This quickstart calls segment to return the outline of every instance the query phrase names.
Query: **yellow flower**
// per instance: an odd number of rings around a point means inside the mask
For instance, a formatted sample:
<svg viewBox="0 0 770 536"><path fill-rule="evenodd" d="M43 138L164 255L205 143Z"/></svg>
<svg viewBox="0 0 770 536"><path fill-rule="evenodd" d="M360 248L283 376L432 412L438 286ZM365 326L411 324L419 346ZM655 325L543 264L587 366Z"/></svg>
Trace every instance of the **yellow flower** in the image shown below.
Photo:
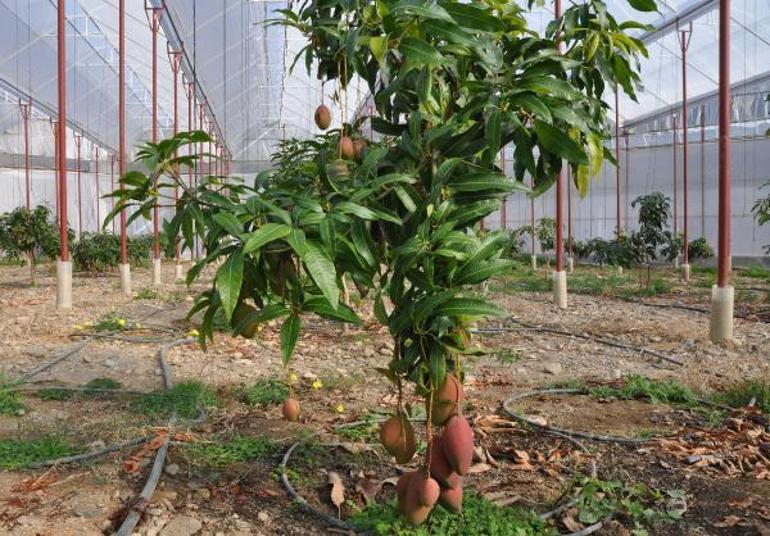
<svg viewBox="0 0 770 536"><path fill-rule="evenodd" d="M134 329L141 329L141 324L138 322L137 321L134 325Z"/></svg>
<svg viewBox="0 0 770 536"><path fill-rule="evenodd" d="M344 404L340 403L335 406L335 412L341 414L345 412L345 409Z"/></svg>
<svg viewBox="0 0 770 536"><path fill-rule="evenodd" d="M321 381L317 379L312 383L312 388L316 390L317 390L323 387L323 385Z"/></svg>
<svg viewBox="0 0 770 536"><path fill-rule="evenodd" d="M126 320L122 318L118 318L116 323L119 327L124 328L126 325Z"/></svg>
<svg viewBox="0 0 770 536"><path fill-rule="evenodd" d="M89 321L87 322L85 322L84 325L86 327L92 327L94 325L93 322Z"/></svg>
<svg viewBox="0 0 770 536"><path fill-rule="evenodd" d="M77 324L73 326L74 331L75 330L82 330L84 329L82 325Z"/></svg>
<svg viewBox="0 0 770 536"><path fill-rule="evenodd" d="M288 382L289 384L293 384L297 383L298 379L298 378L297 374L292 372L288 376Z"/></svg>
<svg viewBox="0 0 770 536"><path fill-rule="evenodd" d="M194 329L192 329L188 332L188 336L193 337L198 337L199 335L199 334L198 330Z"/></svg>

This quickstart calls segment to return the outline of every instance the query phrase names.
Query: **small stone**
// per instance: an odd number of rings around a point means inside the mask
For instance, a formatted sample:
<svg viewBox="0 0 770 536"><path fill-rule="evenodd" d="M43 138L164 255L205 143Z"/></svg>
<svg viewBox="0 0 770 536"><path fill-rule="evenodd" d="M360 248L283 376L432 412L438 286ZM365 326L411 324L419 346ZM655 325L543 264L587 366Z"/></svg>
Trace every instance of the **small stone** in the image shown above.
<svg viewBox="0 0 770 536"><path fill-rule="evenodd" d="M659 336L650 336L649 339L650 343L651 342L657 343L662 341L662 338Z"/></svg>
<svg viewBox="0 0 770 536"><path fill-rule="evenodd" d="M270 519L270 517L268 513L263 511L260 511L257 516L258 520L264 523L264 522L268 522Z"/></svg>
<svg viewBox="0 0 770 536"><path fill-rule="evenodd" d="M83 355L82 357L82 361L85 363L91 363L93 362L93 358L89 355Z"/></svg>
<svg viewBox="0 0 770 536"><path fill-rule="evenodd" d="M188 516L179 516L171 519L164 527L159 536L191 536L199 532L202 528L202 524L198 519Z"/></svg>
<svg viewBox="0 0 770 536"><path fill-rule="evenodd" d="M108 359L104 361L104 365L105 367L113 369L117 367L117 362L113 359Z"/></svg>
<svg viewBox="0 0 770 536"><path fill-rule="evenodd" d="M205 488L201 488L195 491L195 495L196 499L206 500L210 499L211 495L211 493L209 489Z"/></svg>
<svg viewBox="0 0 770 536"><path fill-rule="evenodd" d="M314 381L318 379L318 377L316 374L309 371L307 371L302 374L302 378L305 380L310 381Z"/></svg>
<svg viewBox="0 0 770 536"><path fill-rule="evenodd" d="M382 355L386 356L390 356L392 353L392 349L390 349L386 347L383 347L379 349L379 353Z"/></svg>
<svg viewBox="0 0 770 536"><path fill-rule="evenodd" d="M99 450L105 448L105 442L101 440L97 440L92 442L87 445L88 450L91 451Z"/></svg>
<svg viewBox="0 0 770 536"><path fill-rule="evenodd" d="M621 379L623 374L621 370L616 368L612 370L610 376L612 380L617 380Z"/></svg>
<svg viewBox="0 0 770 536"><path fill-rule="evenodd" d="M163 511L161 508L153 507L151 508L147 508L146 511L150 516L157 517L161 515L162 515Z"/></svg>
<svg viewBox="0 0 770 536"><path fill-rule="evenodd" d="M18 409L17 409L15 413L17 417L18 416L23 416L27 413L26 412L24 409L20 408Z"/></svg>
<svg viewBox="0 0 770 536"><path fill-rule="evenodd" d="M549 374L558 375L562 373L562 365L559 363L545 363L543 369L543 371Z"/></svg>
<svg viewBox="0 0 770 536"><path fill-rule="evenodd" d="M178 474L180 470L180 469L179 465L174 463L169 465L165 467L165 472L169 475L173 476Z"/></svg>

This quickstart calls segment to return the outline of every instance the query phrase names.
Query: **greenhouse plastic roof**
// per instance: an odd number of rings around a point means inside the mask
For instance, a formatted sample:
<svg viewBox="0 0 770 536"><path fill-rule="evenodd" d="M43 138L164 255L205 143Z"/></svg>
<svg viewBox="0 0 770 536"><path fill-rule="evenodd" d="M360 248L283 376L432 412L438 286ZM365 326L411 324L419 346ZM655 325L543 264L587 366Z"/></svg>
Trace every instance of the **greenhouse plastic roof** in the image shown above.
<svg viewBox="0 0 770 536"><path fill-rule="evenodd" d="M159 46L159 110L162 135L170 134L173 108L172 77L166 42L174 49L184 43L183 73L187 79L195 79L207 116L226 145L238 170L250 171L263 167L278 140L286 136L310 137L317 132L312 119L314 108L323 100L320 82L307 74L301 63L289 73L294 54L304 46L304 39L296 31L264 24L288 5L286 1L258 0L166 0ZM692 38L688 51L688 78L691 124L715 125L718 72L718 13L716 0L659 0L660 13L637 13L623 0L608 0L610 10L620 21L631 18L666 29L648 34L649 59L642 62L642 78L646 86L637 103L621 96L620 109L622 124L636 133L670 129L672 113L678 113L682 95L680 50L676 28L687 28L692 13ZM103 147L114 151L117 145L117 0L68 0L68 114L72 128ZM0 0L0 84L6 105L31 96L36 113L42 117L56 112L56 0ZM732 0L732 27L731 80L735 85L733 118L742 122L767 122L768 115L767 93L770 88L770 0ZM151 136L151 33L143 1L127 0L127 136L132 145ZM343 111L329 102L334 88L329 83L323 93L336 121L353 115L366 98L365 89L356 85L349 90ZM553 15L546 9L535 9L528 17L534 29L542 30ZM180 75L179 98L180 130L188 129L187 102ZM1 128L13 114L0 113Z"/></svg>

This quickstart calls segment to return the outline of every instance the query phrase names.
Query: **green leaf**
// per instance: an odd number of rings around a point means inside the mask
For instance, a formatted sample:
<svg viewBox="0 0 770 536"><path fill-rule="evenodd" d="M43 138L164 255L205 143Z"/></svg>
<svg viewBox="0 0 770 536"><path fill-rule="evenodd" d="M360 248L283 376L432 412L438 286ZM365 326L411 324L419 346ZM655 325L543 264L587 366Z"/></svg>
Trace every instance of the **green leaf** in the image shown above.
<svg viewBox="0 0 770 536"><path fill-rule="evenodd" d="M404 56L405 60L404 68L407 69L417 67L428 66L433 67L438 66L445 62L443 55L434 47L422 39L414 37L404 37L400 45L399 49Z"/></svg>
<svg viewBox="0 0 770 536"><path fill-rule="evenodd" d="M553 126L538 120L535 120L535 127L538 137L539 143L550 152L561 158L577 164L588 164L588 159L582 148L577 144L564 132Z"/></svg>
<svg viewBox="0 0 770 536"><path fill-rule="evenodd" d="M511 102L514 106L519 106L524 110L547 122L551 122L552 120L551 114L547 106L538 97L531 93L530 92L517 94L510 98Z"/></svg>
<svg viewBox="0 0 770 536"><path fill-rule="evenodd" d="M243 251L246 254L250 253L273 241L286 237L291 232L292 228L286 224L267 223L246 236Z"/></svg>
<svg viewBox="0 0 770 536"><path fill-rule="evenodd" d="M243 231L243 225L233 213L229 212L219 212L213 215L213 220L223 228L230 235L238 237Z"/></svg>
<svg viewBox="0 0 770 536"><path fill-rule="evenodd" d="M454 298L435 308L434 313L440 315L452 317L463 316L478 316L482 317L489 316L503 316L507 313L499 307L479 298Z"/></svg>
<svg viewBox="0 0 770 536"><path fill-rule="evenodd" d="M369 39L369 47L372 52L372 54L380 65L384 63L388 50L388 36L374 36Z"/></svg>
<svg viewBox="0 0 770 536"><path fill-rule="evenodd" d="M448 182L448 186L459 192L476 192L486 190L486 191L509 192L516 189L516 183L502 173L488 172L483 172L459 177L454 177Z"/></svg>
<svg viewBox="0 0 770 536"><path fill-rule="evenodd" d="M452 1L441 3L446 10L461 27L490 32L496 32L503 31L505 28L502 21L487 11L471 5Z"/></svg>
<svg viewBox="0 0 770 536"><path fill-rule="evenodd" d="M628 0L628 3L635 9L639 11L646 12L650 12L657 11L657 7L654 0Z"/></svg>
<svg viewBox="0 0 770 536"><path fill-rule="evenodd" d="M335 308L339 303L339 289L336 278L336 271L333 262L328 258L321 245L312 240L305 241L305 254L300 256L308 272L330 304Z"/></svg>
<svg viewBox="0 0 770 536"><path fill-rule="evenodd" d="M216 281L216 288L220 298L226 316L229 321L238 302L243 278L243 271L244 255L242 250L236 250L222 265L217 272Z"/></svg>
<svg viewBox="0 0 770 536"><path fill-rule="evenodd" d="M233 326L235 332L238 333L242 332L245 327L254 323L254 322L263 323L289 314L290 309L281 304L270 304L257 311L251 311L235 326Z"/></svg>
<svg viewBox="0 0 770 536"><path fill-rule="evenodd" d="M388 316L384 304L382 296L380 293L377 293L374 304L374 311L375 317L380 323L384 325L388 325Z"/></svg>
<svg viewBox="0 0 770 536"><path fill-rule="evenodd" d="M288 364L298 340L301 324L300 316L293 312L283 323L280 330L280 340L283 364Z"/></svg>
<svg viewBox="0 0 770 536"><path fill-rule="evenodd" d="M328 319L341 321L354 324L361 324L360 318L356 315L355 311L343 303L339 303L337 309L333 308L323 296L313 296L306 299L303 305L303 311L311 312Z"/></svg>
<svg viewBox="0 0 770 536"><path fill-rule="evenodd" d="M454 22L449 13L444 9L436 4L425 2L401 1L392 8L392 14L396 16L413 16L428 20L432 19L447 22Z"/></svg>
<svg viewBox="0 0 770 536"><path fill-rule="evenodd" d="M446 374L446 357L442 347L438 343L434 343L429 346L429 359L430 381L432 386L436 388L440 387L444 382Z"/></svg>

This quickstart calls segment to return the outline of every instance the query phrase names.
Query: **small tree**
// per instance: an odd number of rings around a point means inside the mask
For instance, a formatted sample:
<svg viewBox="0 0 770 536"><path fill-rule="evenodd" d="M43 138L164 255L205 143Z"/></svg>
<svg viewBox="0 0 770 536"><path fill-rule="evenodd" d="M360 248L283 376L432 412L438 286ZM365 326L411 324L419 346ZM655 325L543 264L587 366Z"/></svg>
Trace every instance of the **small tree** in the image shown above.
<svg viewBox="0 0 770 536"><path fill-rule="evenodd" d="M677 246L671 247L672 236L668 228L668 222L671 216L670 205L670 199L658 191L637 197L631 204L632 208L639 206L639 229L631 235L631 241L634 247L638 261L645 267L647 272L646 285L649 289L651 278L651 266L661 253L661 249L668 245L671 253L676 256Z"/></svg>
<svg viewBox="0 0 770 536"><path fill-rule="evenodd" d="M541 251L545 257L547 266L550 267L550 259L549 252L555 251L555 243L556 223L554 219L548 217L540 218L535 228L535 235L538 241Z"/></svg>
<svg viewBox="0 0 770 536"><path fill-rule="evenodd" d="M45 205L40 204L31 210L21 207L0 216L0 247L8 254L15 256L26 255L29 260L31 282L34 286L36 279L35 268L37 260L41 258L55 259L59 249L59 242L58 227L53 220L50 209Z"/></svg>
<svg viewBox="0 0 770 536"><path fill-rule="evenodd" d="M770 194L758 199L752 207L752 212L757 223L762 226L769 222L770 222ZM770 254L770 245L765 245L764 249L767 254ZM770 183L766 183L760 188L764 189L770 186Z"/></svg>

